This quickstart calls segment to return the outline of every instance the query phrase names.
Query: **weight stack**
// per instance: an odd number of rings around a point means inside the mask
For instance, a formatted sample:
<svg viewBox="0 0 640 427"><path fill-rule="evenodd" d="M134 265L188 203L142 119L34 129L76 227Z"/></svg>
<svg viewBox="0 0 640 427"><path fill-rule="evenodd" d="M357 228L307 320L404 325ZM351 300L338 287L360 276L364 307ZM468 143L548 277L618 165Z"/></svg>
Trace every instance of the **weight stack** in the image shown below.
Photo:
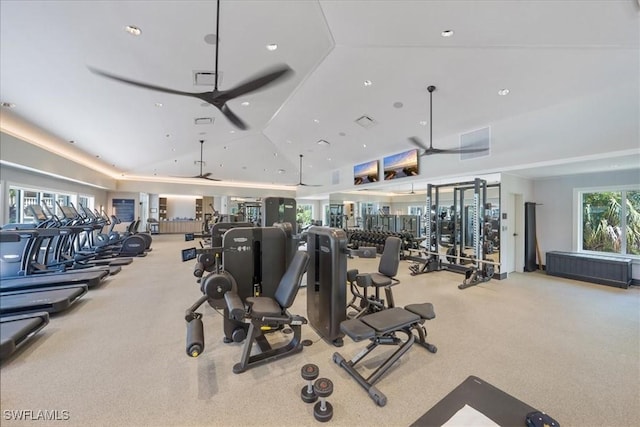
<svg viewBox="0 0 640 427"><path fill-rule="evenodd" d="M346 319L346 300L347 240L346 234L343 229L313 226L308 230L307 245L307 250L310 257L310 261L307 271L307 316L310 324L321 337L337 346L342 345L342 339L344 335L340 330L340 323Z"/></svg>

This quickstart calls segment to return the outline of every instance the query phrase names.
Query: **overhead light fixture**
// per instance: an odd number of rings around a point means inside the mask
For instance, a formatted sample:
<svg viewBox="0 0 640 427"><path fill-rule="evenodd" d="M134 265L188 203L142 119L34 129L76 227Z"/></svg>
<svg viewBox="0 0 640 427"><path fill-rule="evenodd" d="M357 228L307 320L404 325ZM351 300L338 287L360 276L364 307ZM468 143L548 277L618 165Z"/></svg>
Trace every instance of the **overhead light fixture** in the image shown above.
<svg viewBox="0 0 640 427"><path fill-rule="evenodd" d="M427 124L427 122L423 120L424 121L420 121L419 124L422 126L426 126Z"/></svg>
<svg viewBox="0 0 640 427"><path fill-rule="evenodd" d="M399 102L394 102L393 105L395 108L399 108L398 109L403 107L403 103L398 101Z"/></svg>
<svg viewBox="0 0 640 427"><path fill-rule="evenodd" d="M331 144L327 141L322 139L318 141L317 140L317 144L323 146L328 146Z"/></svg>
<svg viewBox="0 0 640 427"><path fill-rule="evenodd" d="M246 101L242 102L241 105L245 107L250 105L250 102Z"/></svg>
<svg viewBox="0 0 640 427"><path fill-rule="evenodd" d="M448 37L452 37L454 35L454 31L452 30L445 30L441 32L441 36L446 38Z"/></svg>
<svg viewBox="0 0 640 427"><path fill-rule="evenodd" d="M132 35L137 36L141 35L141 29L135 26L128 25L125 27L125 31Z"/></svg>
<svg viewBox="0 0 640 427"><path fill-rule="evenodd" d="M498 94L501 96L505 96L509 94L510 92L510 90L506 88L505 88L498 90Z"/></svg>
<svg viewBox="0 0 640 427"><path fill-rule="evenodd" d="M235 132L235 130L230 130L229 132L230 134L234 134Z"/></svg>
<svg viewBox="0 0 640 427"><path fill-rule="evenodd" d="M69 143L71 144L75 144L75 141L74 140L70 140Z"/></svg>
<svg viewBox="0 0 640 427"><path fill-rule="evenodd" d="M366 148L368 146L365 144L363 144L363 148Z"/></svg>
<svg viewBox="0 0 640 427"><path fill-rule="evenodd" d="M364 82L364 86L367 87L372 85L372 81L370 80L365 80Z"/></svg>
<svg viewBox="0 0 640 427"><path fill-rule="evenodd" d="M318 119L313 119L313 122L317 124L321 123L320 122Z"/></svg>
<svg viewBox="0 0 640 427"><path fill-rule="evenodd" d="M274 51L277 50L278 46L277 44L273 43L266 45L266 49L270 51Z"/></svg>
<svg viewBox="0 0 640 427"><path fill-rule="evenodd" d="M16 104L8 102L2 102L0 105L4 108L15 108L16 106Z"/></svg>
<svg viewBox="0 0 640 427"><path fill-rule="evenodd" d="M287 171L283 169L279 169L277 170L278 174L285 174L286 172Z"/></svg>

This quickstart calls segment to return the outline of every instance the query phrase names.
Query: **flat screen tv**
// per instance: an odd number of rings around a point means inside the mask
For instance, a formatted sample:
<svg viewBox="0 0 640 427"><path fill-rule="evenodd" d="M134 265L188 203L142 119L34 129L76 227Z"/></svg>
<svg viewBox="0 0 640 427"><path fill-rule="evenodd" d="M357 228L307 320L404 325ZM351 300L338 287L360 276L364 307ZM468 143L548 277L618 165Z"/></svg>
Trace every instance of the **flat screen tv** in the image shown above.
<svg viewBox="0 0 640 427"><path fill-rule="evenodd" d="M418 165L418 150L416 149L411 150L385 157L384 156L383 163L384 180L389 180L406 177L415 176L419 174Z"/></svg>
<svg viewBox="0 0 640 427"><path fill-rule="evenodd" d="M368 162L359 164L354 166L354 185L358 185L375 182L379 182L379 165L377 160L373 160Z"/></svg>

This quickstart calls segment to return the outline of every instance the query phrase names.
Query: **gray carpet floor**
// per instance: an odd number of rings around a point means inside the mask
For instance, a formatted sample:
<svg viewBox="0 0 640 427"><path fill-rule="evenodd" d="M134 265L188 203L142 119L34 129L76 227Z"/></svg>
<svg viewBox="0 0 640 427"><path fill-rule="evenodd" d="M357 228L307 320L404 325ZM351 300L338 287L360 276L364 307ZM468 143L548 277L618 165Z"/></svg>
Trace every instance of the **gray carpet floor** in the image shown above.
<svg viewBox="0 0 640 427"><path fill-rule="evenodd" d="M321 376L332 379L335 391L328 399L335 411L331 424L349 426L408 426L470 375L475 375L558 420L562 426L637 426L640 419L640 288L623 289L549 277L542 273L514 273L506 280L494 280L462 291L457 288L463 276L448 271L412 277L403 260L394 293L397 306L420 302L433 302L437 317L427 322L428 340L439 347L436 355L415 344L377 384L388 399L387 405L379 408L346 372L331 361L336 350L349 359L367 345L347 339L339 350L321 339L309 325L303 326L303 337L314 342L298 354L234 375L231 368L240 358L242 344L223 344L222 318L209 307L203 306L206 349L197 359L186 357L184 311L201 295L192 273L193 262L180 263L180 250L191 245L180 235L154 235L153 251L89 293L73 309L52 317L51 322L35 339L0 366L1 426L28 425L120 426L300 426L320 424L313 418L313 405L302 403L300 368L307 363L318 364ZM67 421L15 421L11 411L58 411ZM348 267L376 271L378 259L352 259ZM391 353L385 347L360 367L368 372ZM291 313L306 315L306 288L301 288ZM277 331L270 339L279 340Z"/></svg>

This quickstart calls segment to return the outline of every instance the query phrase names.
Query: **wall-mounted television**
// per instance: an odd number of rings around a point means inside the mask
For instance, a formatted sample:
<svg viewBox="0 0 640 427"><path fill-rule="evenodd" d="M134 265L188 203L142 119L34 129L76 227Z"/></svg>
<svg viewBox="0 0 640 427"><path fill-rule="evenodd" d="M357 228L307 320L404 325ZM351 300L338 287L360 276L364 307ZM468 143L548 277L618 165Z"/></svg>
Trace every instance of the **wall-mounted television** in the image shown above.
<svg viewBox="0 0 640 427"><path fill-rule="evenodd" d="M419 174L418 163L418 150L416 149L411 150L385 157L384 156L383 163L384 180L388 180L406 177L415 176Z"/></svg>
<svg viewBox="0 0 640 427"><path fill-rule="evenodd" d="M358 185L375 182L379 182L379 165L378 160L373 160L368 162L359 164L354 166L354 185Z"/></svg>

